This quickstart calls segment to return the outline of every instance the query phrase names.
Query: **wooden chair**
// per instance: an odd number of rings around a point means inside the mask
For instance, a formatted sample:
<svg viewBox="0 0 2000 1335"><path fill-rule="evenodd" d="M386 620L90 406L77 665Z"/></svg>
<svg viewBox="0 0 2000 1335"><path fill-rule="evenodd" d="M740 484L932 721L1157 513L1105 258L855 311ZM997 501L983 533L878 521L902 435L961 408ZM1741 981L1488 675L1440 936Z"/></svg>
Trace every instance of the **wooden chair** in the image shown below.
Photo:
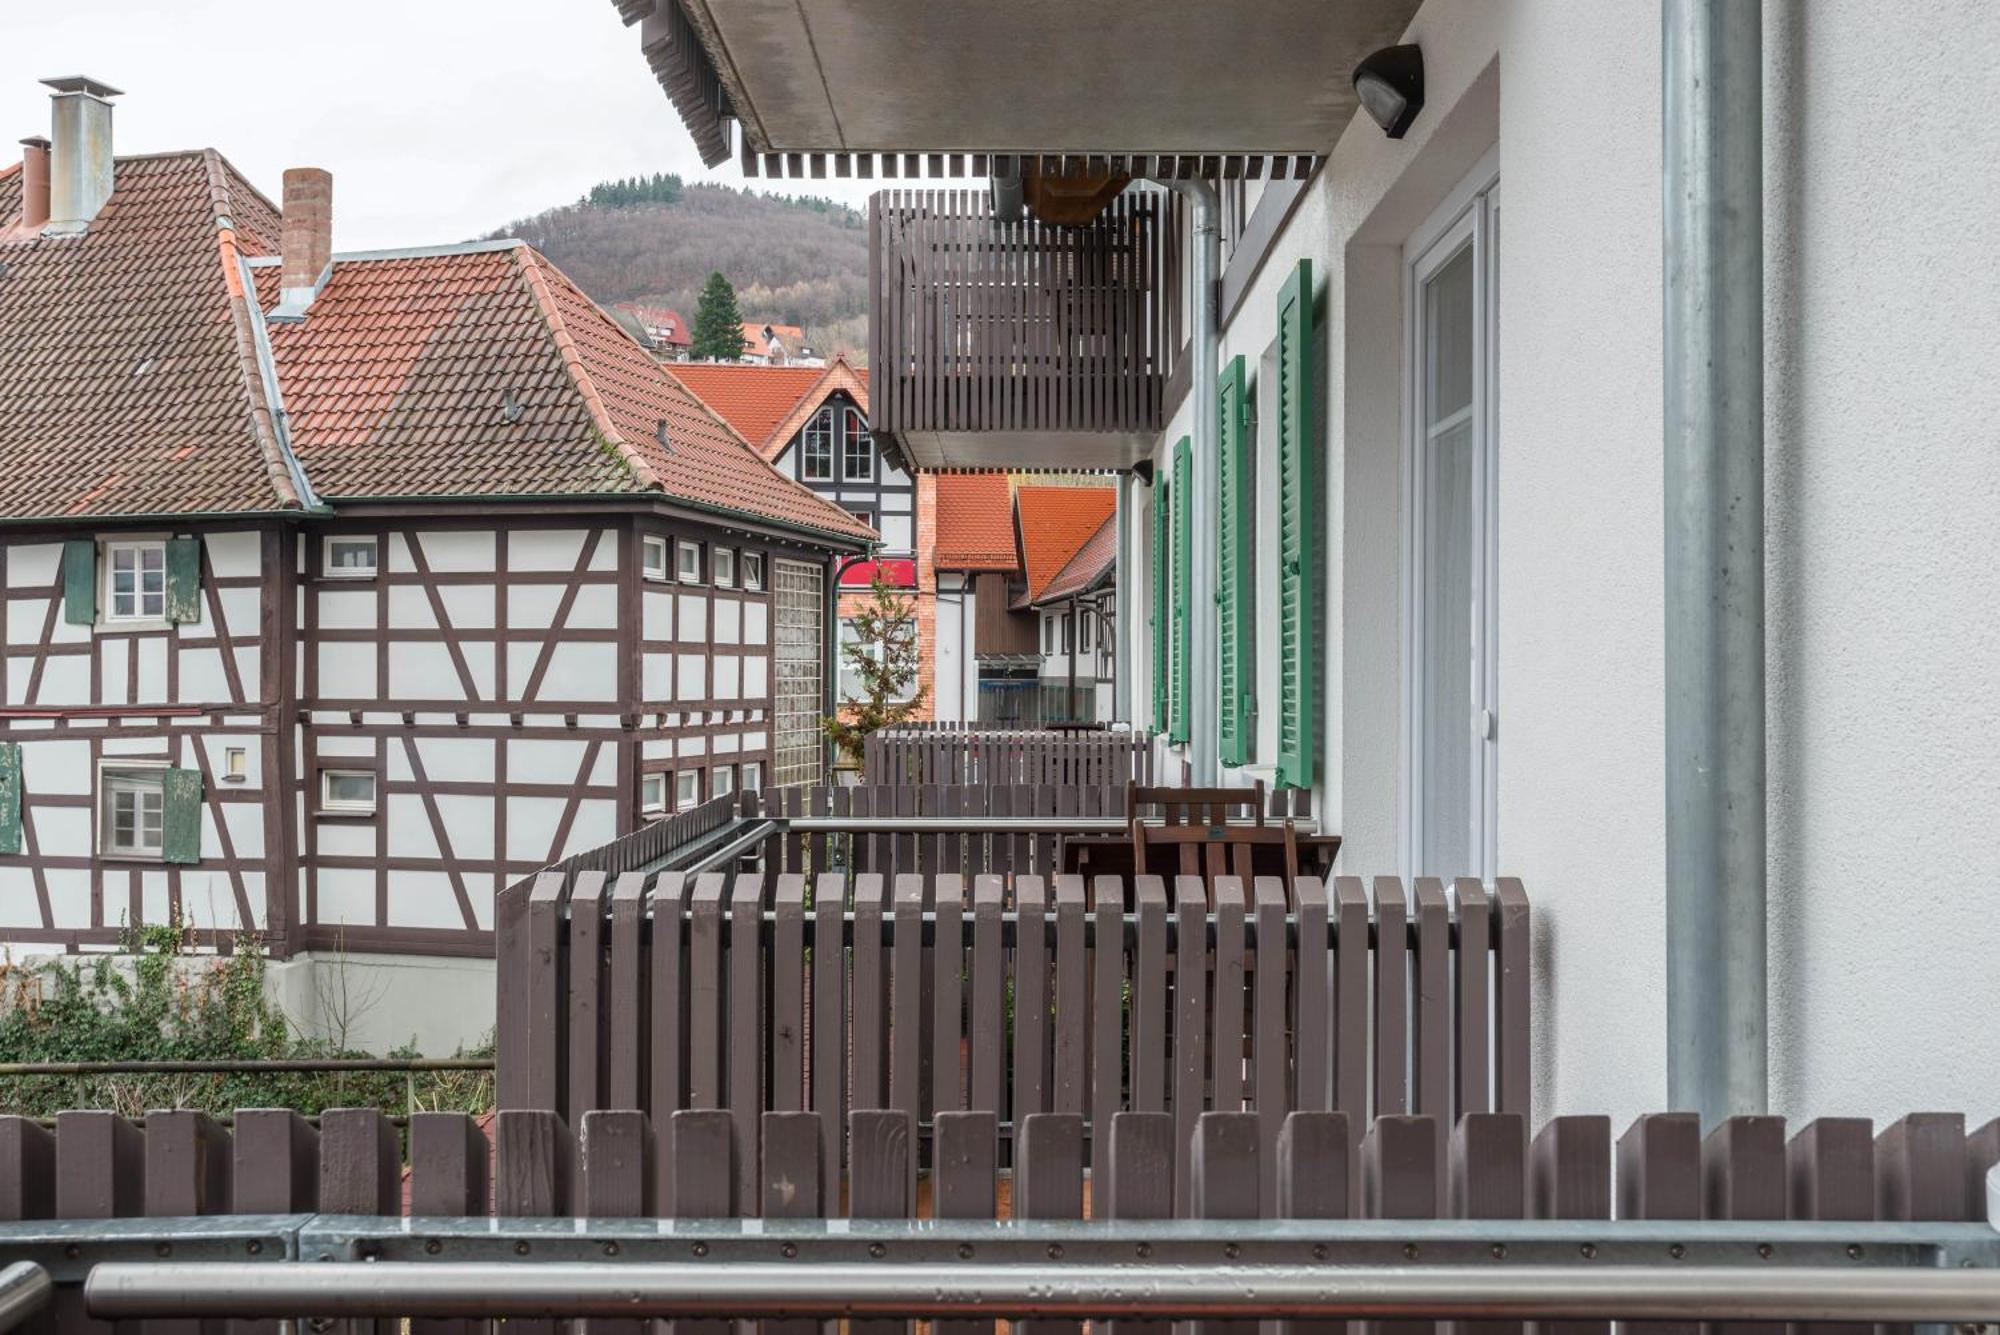
<svg viewBox="0 0 2000 1335"><path fill-rule="evenodd" d="M1133 786L1128 789L1128 816L1135 874L1239 876L1248 884L1253 875L1253 850L1258 844L1283 847L1284 879L1289 893L1299 875L1299 855L1293 819L1286 817L1281 824L1267 824L1265 788L1260 780L1251 788L1207 789ZM1230 814L1247 808L1255 823L1229 824ZM1142 815L1148 807L1159 808L1162 824L1149 825Z"/></svg>

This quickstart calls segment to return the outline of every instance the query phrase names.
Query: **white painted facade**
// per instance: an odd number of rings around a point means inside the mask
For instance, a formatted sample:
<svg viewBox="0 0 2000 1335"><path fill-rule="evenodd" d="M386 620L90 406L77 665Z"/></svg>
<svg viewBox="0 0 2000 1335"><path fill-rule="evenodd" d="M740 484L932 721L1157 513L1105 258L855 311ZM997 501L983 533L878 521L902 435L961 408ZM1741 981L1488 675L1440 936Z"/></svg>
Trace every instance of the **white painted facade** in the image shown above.
<svg viewBox="0 0 2000 1335"><path fill-rule="evenodd" d="M1424 48L1427 105L1404 141L1357 116L1303 195L1224 329L1222 359L1243 355L1255 377L1274 338L1276 293L1300 257L1312 261L1317 299L1323 516L1320 750L1314 808L1345 838L1341 868L1363 874L1412 868L1411 430L1411 262L1463 192L1493 181L1494 347L1486 386L1496 407L1493 861L1525 881L1537 910L1535 1115L1608 1111L1614 1123L1665 1106L1660 18L1656 8L1578 0L1429 0L1404 38ZM1985 613L2000 588L1992 531L2000 521L2000 307L1989 268L2000 237L2000 127L1990 110L2000 56L2000 9L1968 0L1895 13L1854 0L1765 3L1767 445L1772 1109L1795 1119L1960 1108L1976 1123L2000 1111L2000 1032L1984 1014L2000 987L2000 933L1978 890L2000 876L2000 769L1988 740L2000 726L2000 627ZM1150 496L1138 485L1122 573L1136 614L1123 622L1136 713L1149 712ZM1271 436L1259 412L1259 562L1275 560ZM1261 600L1255 617L1257 697L1276 701L1275 619ZM1253 764L1228 779L1269 778L1277 719L1259 715ZM1189 430L1185 400L1155 459ZM1932 89L1912 116L1909 88Z"/></svg>

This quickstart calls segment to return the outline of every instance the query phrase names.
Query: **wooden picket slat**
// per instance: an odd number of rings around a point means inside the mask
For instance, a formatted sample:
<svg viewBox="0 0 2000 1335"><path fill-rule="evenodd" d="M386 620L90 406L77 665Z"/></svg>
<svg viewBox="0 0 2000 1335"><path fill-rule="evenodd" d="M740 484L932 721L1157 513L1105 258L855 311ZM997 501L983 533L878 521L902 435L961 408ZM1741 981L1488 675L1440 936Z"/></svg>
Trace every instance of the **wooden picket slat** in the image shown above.
<svg viewBox="0 0 2000 1335"><path fill-rule="evenodd" d="M764 1104L764 1064L767 1023L762 925L766 881L760 873L745 873L735 876L729 897L727 1015L728 1048L727 1105L737 1118L737 1198L747 1203L757 1199L759 1150L758 1127Z"/></svg>
<svg viewBox="0 0 2000 1335"><path fill-rule="evenodd" d="M1093 1127L1090 1157L1093 1173L1105 1165L1103 1135L1108 1129L1109 1120L1124 1108L1124 1040L1126 1019L1125 992L1126 986L1125 903L1123 882L1117 876L1101 875L1091 881L1092 915L1090 1057L1092 1070L1088 1104Z"/></svg>
<svg viewBox="0 0 2000 1335"><path fill-rule="evenodd" d="M827 1213L821 1195L821 1118L813 1112L773 1111L764 1113L761 1120L761 1187L758 1214L766 1220L822 1218ZM762 1322L763 1335L817 1335L826 1323L803 1319Z"/></svg>
<svg viewBox="0 0 2000 1335"><path fill-rule="evenodd" d="M1454 885L1458 922L1458 939L1454 957L1456 973L1453 1045L1453 1082L1456 1117L1491 1110L1491 1036L1489 1030L1489 956L1490 924L1489 900L1478 878L1459 878Z"/></svg>
<svg viewBox="0 0 2000 1335"><path fill-rule="evenodd" d="M852 1010L852 1062L851 1107L856 1110L878 1110L888 1107L888 1023L889 975L884 954L884 919L886 880L880 873L868 873L854 878L851 1006Z"/></svg>
<svg viewBox="0 0 2000 1335"><path fill-rule="evenodd" d="M1191 1207L1193 1174L1190 1161L1196 1120L1205 1106L1207 1073L1206 1016L1206 988L1208 907L1204 882L1197 876L1183 875L1175 878L1175 936L1173 993L1173 1109L1175 1117L1177 1181L1176 1210L1184 1216Z"/></svg>
<svg viewBox="0 0 2000 1335"><path fill-rule="evenodd" d="M997 1119L991 1111L943 1111L936 1115L934 1136L934 1216L938 1219L992 1220L997 1215L998 1141ZM977 1320L941 1320L934 1324L937 1335L991 1335L994 1323Z"/></svg>
<svg viewBox="0 0 2000 1335"><path fill-rule="evenodd" d="M769 964L771 984L770 1099L774 1111L794 1112L806 1110L806 966L805 923L806 878L803 873L791 872L778 876L774 893L772 942Z"/></svg>
<svg viewBox="0 0 2000 1335"><path fill-rule="evenodd" d="M610 922L608 1048L607 1058L609 1106L627 1109L641 1108L645 1084L644 1076L646 1020L644 934L646 876L635 871L620 874L612 888Z"/></svg>
<svg viewBox="0 0 2000 1335"><path fill-rule="evenodd" d="M848 1029L847 947L844 943L847 879L838 873L820 871L814 879L812 988L814 1016L821 1017L811 1033L813 1109L820 1115L821 1199L831 1206L838 1199L844 1164L843 1152L848 1105Z"/></svg>
<svg viewBox="0 0 2000 1335"><path fill-rule="evenodd" d="M1789 1217L1795 1220L1874 1220L1877 1211L1876 1144L1870 1119L1829 1117L1815 1120L1793 1135L1786 1148ZM1870 1335L1872 1327L1864 1323L1828 1323L1799 1323L1798 1335Z"/></svg>
<svg viewBox="0 0 2000 1335"><path fill-rule="evenodd" d="M1352 1166L1352 1137L1347 1113L1314 1110L1290 1112L1283 1120L1276 1143L1274 1171L1265 1175L1275 1183L1274 1207L1263 1212L1269 1217L1292 1219L1342 1219L1352 1216L1360 1187ZM1278 1321L1276 1335L1344 1335L1350 1323L1338 1321Z"/></svg>
<svg viewBox="0 0 2000 1335"><path fill-rule="evenodd" d="M722 1219L735 1215L736 1157L735 1122L729 1113L719 1110L687 1110L674 1113L668 1123L666 1157L672 1158L673 1195L667 1199L668 1213L676 1219ZM677 1320L663 1323L670 1335L730 1335L732 1322Z"/></svg>
<svg viewBox="0 0 2000 1335"><path fill-rule="evenodd" d="M1703 1140L1702 1161L1706 1218L1714 1220L1771 1220L1787 1218L1787 1154L1784 1119L1770 1116L1738 1116L1724 1120ZM1712 1335L1782 1335L1782 1327L1769 1323L1715 1322L1707 1326Z"/></svg>
<svg viewBox="0 0 2000 1335"><path fill-rule="evenodd" d="M1347 1112L1357 1151L1370 1119L1367 1101L1370 1039L1369 1016L1369 976L1370 960L1368 895L1360 878L1344 875L1335 880L1335 988L1333 1057L1334 1069L1334 1109Z"/></svg>
<svg viewBox="0 0 2000 1335"><path fill-rule="evenodd" d="M1439 1139L1436 1119L1428 1115L1379 1115L1366 1131L1361 1149L1363 1217L1375 1219L1427 1219L1437 1217L1442 1175L1439 1164ZM1427 1335L1436 1329L1436 1322L1378 1321L1362 1323L1363 1328L1379 1335Z"/></svg>
<svg viewBox="0 0 2000 1335"><path fill-rule="evenodd" d="M1012 1119L1018 1127L1030 1115L1048 1111L1049 1021L1049 974L1046 929L1047 900L1044 880L1039 874L1017 875L1015 882L1017 926L1014 954L1014 1041L1012 1067Z"/></svg>
<svg viewBox="0 0 2000 1335"><path fill-rule="evenodd" d="M1088 1014L1089 969L1086 952L1085 887L1082 876L1061 875L1054 877L1056 936L1054 978L1052 1082L1050 1106L1054 1112L1084 1113L1087 1107L1087 1058L1091 1030Z"/></svg>
<svg viewBox="0 0 2000 1335"><path fill-rule="evenodd" d="M966 969L965 931L966 883L961 873L953 872L936 878L933 939L932 1010L931 1105L934 1115L966 1108L966 1073L963 1067L970 1041L965 1026L964 980Z"/></svg>
<svg viewBox="0 0 2000 1335"><path fill-rule="evenodd" d="M909 1113L899 1110L857 1110L850 1117L850 1157L851 1169L848 1214L852 1219L900 1219L912 1217L915 1211L915 1177L916 1159L915 1128ZM884 1320L848 1322L850 1335L907 1335L912 1325L906 1321Z"/></svg>
<svg viewBox="0 0 2000 1335"><path fill-rule="evenodd" d="M1241 1112L1244 1107L1244 1065L1246 1038L1246 888L1240 876L1215 876L1209 883L1215 944L1209 978L1212 1070L1206 1107L1213 1112Z"/></svg>
<svg viewBox="0 0 2000 1335"><path fill-rule="evenodd" d="M1132 879L1138 922L1132 989L1130 1108L1137 1112L1162 1112L1168 1108L1166 1050L1170 1028L1167 987L1167 899L1165 882L1158 876L1142 875Z"/></svg>
<svg viewBox="0 0 2000 1335"><path fill-rule="evenodd" d="M1492 903L1496 922L1494 955L1495 1109L1531 1117L1529 903L1519 879L1502 877L1495 881Z"/></svg>
<svg viewBox="0 0 2000 1335"><path fill-rule="evenodd" d="M1016 1218L1042 1220L1080 1220L1083 1216L1083 1117L1071 1112L1043 1112L1029 1115L1020 1124L1015 1180L1014 1214ZM1080 1335L1083 1323L1072 1320L1038 1320L1016 1322L1017 1335Z"/></svg>
<svg viewBox="0 0 2000 1335"><path fill-rule="evenodd" d="M1416 943L1411 995L1412 999L1411 1029L1414 1039L1410 1106L1414 1111L1436 1117L1441 1132L1454 1122L1450 1087L1451 1009L1449 910L1443 884L1438 878L1420 877L1414 884Z"/></svg>
<svg viewBox="0 0 2000 1335"><path fill-rule="evenodd" d="M1401 879L1378 875L1373 884L1376 930L1374 989L1374 1113L1379 1118L1409 1112L1409 1062L1407 908Z"/></svg>

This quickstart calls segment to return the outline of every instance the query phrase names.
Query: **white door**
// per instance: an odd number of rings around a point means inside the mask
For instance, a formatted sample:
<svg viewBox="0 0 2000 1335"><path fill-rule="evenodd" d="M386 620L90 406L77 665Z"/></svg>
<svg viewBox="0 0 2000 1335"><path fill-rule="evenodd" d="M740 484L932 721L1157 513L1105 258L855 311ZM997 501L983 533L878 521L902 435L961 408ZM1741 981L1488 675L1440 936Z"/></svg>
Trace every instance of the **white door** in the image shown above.
<svg viewBox="0 0 2000 1335"><path fill-rule="evenodd" d="M1469 183L1412 243L1407 253L1408 400L1405 481L1407 676L1405 687L1407 773L1405 862L1412 875L1492 877L1496 852L1495 793L1499 728L1497 665L1497 415L1495 403L1497 183L1489 173L1481 183Z"/></svg>

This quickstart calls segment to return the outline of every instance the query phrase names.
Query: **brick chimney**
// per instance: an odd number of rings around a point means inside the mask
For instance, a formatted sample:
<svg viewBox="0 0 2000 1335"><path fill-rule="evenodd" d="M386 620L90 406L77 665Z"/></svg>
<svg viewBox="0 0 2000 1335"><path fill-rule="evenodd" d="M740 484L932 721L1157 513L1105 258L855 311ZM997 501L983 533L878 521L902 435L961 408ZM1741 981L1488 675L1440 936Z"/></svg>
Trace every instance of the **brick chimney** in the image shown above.
<svg viewBox="0 0 2000 1335"><path fill-rule="evenodd" d="M86 76L67 76L42 80L52 91L52 145L50 155L50 206L46 232L52 234L84 232L114 189L114 176L111 98L121 91Z"/></svg>
<svg viewBox="0 0 2000 1335"><path fill-rule="evenodd" d="M331 236L331 173L319 168L299 167L284 171L282 204L280 304L270 318L280 320L302 320L325 280L332 257Z"/></svg>
<svg viewBox="0 0 2000 1335"><path fill-rule="evenodd" d="M38 230L48 222L50 207L50 140L42 137L29 137L21 141L23 156L22 216L19 225L25 230Z"/></svg>

